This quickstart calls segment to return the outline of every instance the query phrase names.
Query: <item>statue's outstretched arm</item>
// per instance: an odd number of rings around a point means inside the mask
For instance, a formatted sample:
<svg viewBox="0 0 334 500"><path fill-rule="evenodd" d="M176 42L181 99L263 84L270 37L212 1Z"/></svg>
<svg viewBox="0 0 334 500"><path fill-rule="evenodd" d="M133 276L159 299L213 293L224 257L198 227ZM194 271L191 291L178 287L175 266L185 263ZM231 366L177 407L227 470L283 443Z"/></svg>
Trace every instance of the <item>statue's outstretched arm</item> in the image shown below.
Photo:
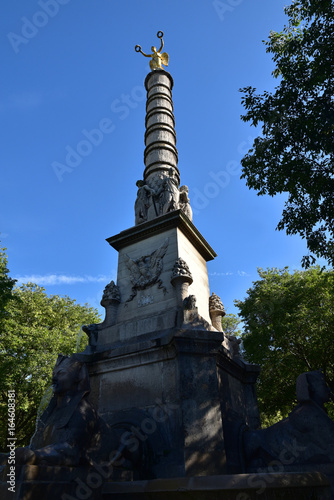
<svg viewBox="0 0 334 500"><path fill-rule="evenodd" d="M159 37L161 41L161 45L158 51L160 54L162 50L164 45L163 38L163 33L162 31L158 31L157 35L158 37L158 39Z"/></svg>
<svg viewBox="0 0 334 500"><path fill-rule="evenodd" d="M142 50L140 45L136 45L135 47L135 51L138 52L139 52L146 57L151 57L151 55L149 54L145 54Z"/></svg>

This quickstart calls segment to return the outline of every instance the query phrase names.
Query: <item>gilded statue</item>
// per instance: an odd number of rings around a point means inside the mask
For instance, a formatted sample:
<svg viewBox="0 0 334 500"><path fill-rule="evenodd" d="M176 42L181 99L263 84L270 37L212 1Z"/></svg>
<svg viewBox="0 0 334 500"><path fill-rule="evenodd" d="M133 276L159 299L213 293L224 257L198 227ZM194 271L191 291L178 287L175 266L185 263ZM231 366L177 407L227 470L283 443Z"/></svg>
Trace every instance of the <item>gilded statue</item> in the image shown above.
<svg viewBox="0 0 334 500"><path fill-rule="evenodd" d="M153 59L149 62L150 67L152 71L158 69L164 69L162 65L168 66L169 60L169 56L166 52L162 53L161 52L163 48L164 44L163 39L163 34L162 30L157 32L157 37L161 40L161 44L159 50L157 50L155 46L151 46L152 54L145 54L142 50L140 45L136 45L135 48L136 52L140 52L142 54L146 57L149 57Z"/></svg>

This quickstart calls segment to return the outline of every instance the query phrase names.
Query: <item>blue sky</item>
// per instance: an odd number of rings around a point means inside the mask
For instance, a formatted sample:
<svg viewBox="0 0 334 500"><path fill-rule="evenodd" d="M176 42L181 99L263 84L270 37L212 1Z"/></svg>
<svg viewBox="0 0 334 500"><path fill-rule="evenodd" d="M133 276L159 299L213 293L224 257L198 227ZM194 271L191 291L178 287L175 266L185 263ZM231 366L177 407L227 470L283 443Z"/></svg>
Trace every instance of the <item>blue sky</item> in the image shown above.
<svg viewBox="0 0 334 500"><path fill-rule="evenodd" d="M286 0L173 0L162 2L126 0L12 0L3 6L0 22L0 46L2 65L0 108L2 119L0 162L2 170L0 227L2 244L7 247L9 273L21 282L33 281L45 287L49 294L67 295L79 302L98 306L105 285L116 276L118 254L104 239L134 225L135 182L143 175L145 100L143 81L149 71L148 60L133 50L138 43L147 53L151 46L158 44L157 30L164 31L165 49L170 55L169 70L174 80L173 94L181 183L189 186L189 195L194 213L194 223L219 256L208 264L210 289L220 296L228 312L235 312L233 299L242 299L257 276L257 267L281 267L300 268L300 261L307 248L299 237L289 237L275 230L284 204L284 196L275 198L259 197L240 180L240 160L251 145L258 132L240 120L242 112L240 88L251 84L260 91L273 89L277 83L271 75L273 64L262 43L272 29L280 32L287 19L283 10ZM87 149L82 143L88 136L91 146Z"/></svg>

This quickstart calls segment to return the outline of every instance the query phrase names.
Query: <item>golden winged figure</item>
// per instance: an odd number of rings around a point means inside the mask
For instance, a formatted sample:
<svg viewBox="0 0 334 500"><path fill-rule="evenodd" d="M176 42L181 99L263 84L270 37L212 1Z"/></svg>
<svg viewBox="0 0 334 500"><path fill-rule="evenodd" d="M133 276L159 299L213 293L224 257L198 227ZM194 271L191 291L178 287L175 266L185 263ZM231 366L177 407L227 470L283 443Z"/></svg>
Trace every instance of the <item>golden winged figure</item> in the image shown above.
<svg viewBox="0 0 334 500"><path fill-rule="evenodd" d="M136 52L140 52L142 54L146 57L149 57L153 59L149 62L150 67L152 71L158 69L164 69L162 65L168 66L169 60L169 56L166 52L162 53L161 52L162 49L164 45L163 39L163 35L164 35L162 31L158 31L157 33L157 37L161 40L161 45L158 51L155 46L152 46L151 49L153 53L151 54L145 54L142 50L140 45L136 45L135 48Z"/></svg>

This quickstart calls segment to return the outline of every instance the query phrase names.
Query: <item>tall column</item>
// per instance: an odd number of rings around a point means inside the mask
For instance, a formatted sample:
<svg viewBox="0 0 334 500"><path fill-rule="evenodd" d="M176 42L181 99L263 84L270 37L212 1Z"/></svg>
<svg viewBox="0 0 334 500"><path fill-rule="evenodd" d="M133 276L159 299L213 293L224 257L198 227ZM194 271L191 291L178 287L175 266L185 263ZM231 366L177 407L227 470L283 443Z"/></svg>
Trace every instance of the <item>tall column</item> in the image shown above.
<svg viewBox="0 0 334 500"><path fill-rule="evenodd" d="M145 125L146 126L144 160L145 165L143 180L137 181L138 191L135 206L135 225L140 224L180 208L192 221L192 211L189 202L187 186L180 186L180 173L178 167L178 154L176 146L175 119L174 120L172 95L173 79L169 73L162 69L156 69L147 75L145 82L145 87L147 91L146 116Z"/></svg>
<svg viewBox="0 0 334 500"><path fill-rule="evenodd" d="M147 91L146 116L145 125L146 124L144 162L145 164L144 179L150 185L155 184L154 178L161 178L169 175L169 169L173 168L173 173L177 179L177 188L180 183L180 174L177 167L178 159L178 153L176 147L175 121L173 111L172 91L173 85L173 79L169 73L163 70L155 70L148 74L145 80L145 87Z"/></svg>

